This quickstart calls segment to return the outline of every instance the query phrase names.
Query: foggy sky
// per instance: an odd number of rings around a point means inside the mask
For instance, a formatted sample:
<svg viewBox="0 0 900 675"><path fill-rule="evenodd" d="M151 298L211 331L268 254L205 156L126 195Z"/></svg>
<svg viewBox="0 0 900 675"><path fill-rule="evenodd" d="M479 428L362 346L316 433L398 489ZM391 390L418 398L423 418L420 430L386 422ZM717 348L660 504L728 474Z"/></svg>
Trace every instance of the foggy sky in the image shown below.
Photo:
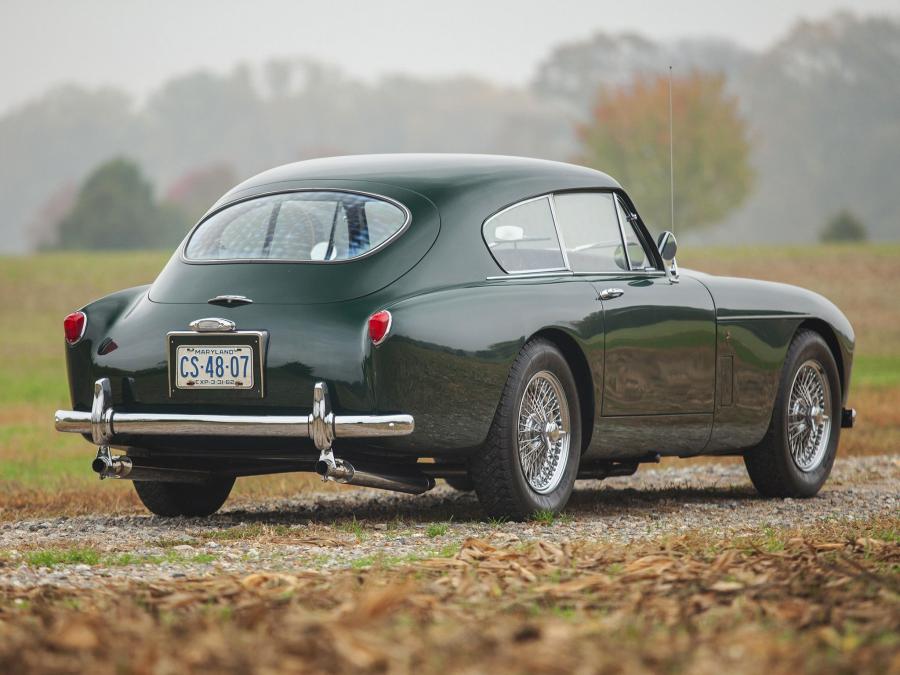
<svg viewBox="0 0 900 675"><path fill-rule="evenodd" d="M749 48L764 48L781 37L798 18L819 19L845 7L859 13L900 14L900 0L684 0L609 1L605 0L452 0L440 3L429 0L310 1L302 0L182 0L0 0L0 112L63 82L120 87L139 97L170 77L203 67L225 72L241 60L257 64L271 57L307 57L338 65L352 75L372 80L385 73L402 72L427 76L471 74L501 83L524 84L538 63L559 43L588 37L596 31L631 31L662 40L701 36L727 38Z"/></svg>

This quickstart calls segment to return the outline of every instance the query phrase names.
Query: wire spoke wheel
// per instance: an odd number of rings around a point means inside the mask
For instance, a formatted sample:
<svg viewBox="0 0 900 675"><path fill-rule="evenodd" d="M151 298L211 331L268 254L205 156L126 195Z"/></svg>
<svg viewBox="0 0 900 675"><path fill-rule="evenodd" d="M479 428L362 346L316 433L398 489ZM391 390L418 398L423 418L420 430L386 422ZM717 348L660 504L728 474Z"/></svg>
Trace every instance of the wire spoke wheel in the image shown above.
<svg viewBox="0 0 900 675"><path fill-rule="evenodd" d="M570 413L562 385L557 377L550 371L543 370L534 374L529 381L519 406L517 432L518 455L523 474L530 488L541 495L552 492L560 483L568 462L570 435Z"/></svg>
<svg viewBox="0 0 900 675"><path fill-rule="evenodd" d="M821 463L826 453L830 437L832 418L832 399L828 379L821 364L815 360L807 360L797 370L791 387L788 405L787 423L788 441L791 456L798 469L804 472L814 471Z"/></svg>

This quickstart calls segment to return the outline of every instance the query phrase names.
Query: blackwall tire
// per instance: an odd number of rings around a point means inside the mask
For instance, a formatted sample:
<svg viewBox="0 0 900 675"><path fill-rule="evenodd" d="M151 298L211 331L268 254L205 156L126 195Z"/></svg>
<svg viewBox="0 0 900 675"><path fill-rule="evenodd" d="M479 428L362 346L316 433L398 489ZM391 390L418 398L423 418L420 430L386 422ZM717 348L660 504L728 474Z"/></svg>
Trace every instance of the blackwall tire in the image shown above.
<svg viewBox="0 0 900 675"><path fill-rule="evenodd" d="M526 343L513 364L484 447L473 456L470 463L470 474L480 503L490 517L517 520L528 520L537 512L558 513L564 508L571 494L577 474L581 451L580 407L575 380L563 355L550 341L535 339Z"/></svg>
<svg viewBox="0 0 900 675"><path fill-rule="evenodd" d="M804 498L816 495L829 476L835 459L840 436L842 395L840 378L833 354L821 336L814 331L804 330L796 335L789 348L781 374L770 426L763 440L744 455L745 464L752 482L760 494L767 497Z"/></svg>
<svg viewBox="0 0 900 675"><path fill-rule="evenodd" d="M148 510L157 515L168 517L184 516L189 517L204 517L212 515L225 503L235 482L235 477L214 477L202 484L149 481L135 481L134 486L140 500Z"/></svg>

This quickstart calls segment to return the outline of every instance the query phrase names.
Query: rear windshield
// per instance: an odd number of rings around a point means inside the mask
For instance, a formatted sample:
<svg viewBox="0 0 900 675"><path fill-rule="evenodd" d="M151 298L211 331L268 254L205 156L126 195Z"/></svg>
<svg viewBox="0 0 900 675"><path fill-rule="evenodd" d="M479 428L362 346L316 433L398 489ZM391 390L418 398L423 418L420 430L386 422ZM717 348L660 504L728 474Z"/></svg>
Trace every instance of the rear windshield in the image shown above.
<svg viewBox="0 0 900 675"><path fill-rule="evenodd" d="M401 232L408 222L408 212L397 204L382 198L355 193L334 191L302 191L265 196L238 203L214 214L196 228L186 246L185 257L190 260L279 260L324 262L346 260L361 256L381 246Z"/></svg>

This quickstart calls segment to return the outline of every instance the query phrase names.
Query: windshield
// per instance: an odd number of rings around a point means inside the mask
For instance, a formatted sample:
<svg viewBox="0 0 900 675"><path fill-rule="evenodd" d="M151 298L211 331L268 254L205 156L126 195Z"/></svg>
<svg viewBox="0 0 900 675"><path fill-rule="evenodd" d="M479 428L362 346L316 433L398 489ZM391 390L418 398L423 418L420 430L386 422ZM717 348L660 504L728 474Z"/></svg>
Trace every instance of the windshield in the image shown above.
<svg viewBox="0 0 900 675"><path fill-rule="evenodd" d="M361 256L379 247L402 231L408 221L408 212L397 204L382 198L355 193L335 191L300 191L259 197L235 204L216 213L200 224L193 233L185 249L186 259L193 260L279 260L324 262L347 260Z"/></svg>

